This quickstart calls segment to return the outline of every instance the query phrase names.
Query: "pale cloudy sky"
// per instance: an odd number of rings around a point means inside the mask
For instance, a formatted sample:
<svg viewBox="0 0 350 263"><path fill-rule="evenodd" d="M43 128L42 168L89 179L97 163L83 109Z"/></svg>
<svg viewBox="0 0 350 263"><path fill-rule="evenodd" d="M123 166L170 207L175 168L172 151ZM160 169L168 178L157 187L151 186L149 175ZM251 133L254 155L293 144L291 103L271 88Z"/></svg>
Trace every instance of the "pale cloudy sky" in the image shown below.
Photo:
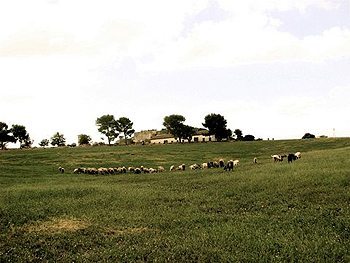
<svg viewBox="0 0 350 263"><path fill-rule="evenodd" d="M261 138L301 138L307 131L317 135L333 136L333 128L337 136L350 136L350 0L179 0L175 1L157 0L101 0L97 1L81 0L0 0L0 122L25 125L35 144L57 132L64 133L68 143L77 142L77 135L83 133L90 135L94 141L99 141L102 136L97 131L95 119L105 114L111 114L118 118L124 116L133 120L136 131L148 129L161 129L164 116L172 114L182 114L186 119L186 124L200 128L206 114L216 113L224 116L232 130L239 128L246 134L251 134Z"/></svg>

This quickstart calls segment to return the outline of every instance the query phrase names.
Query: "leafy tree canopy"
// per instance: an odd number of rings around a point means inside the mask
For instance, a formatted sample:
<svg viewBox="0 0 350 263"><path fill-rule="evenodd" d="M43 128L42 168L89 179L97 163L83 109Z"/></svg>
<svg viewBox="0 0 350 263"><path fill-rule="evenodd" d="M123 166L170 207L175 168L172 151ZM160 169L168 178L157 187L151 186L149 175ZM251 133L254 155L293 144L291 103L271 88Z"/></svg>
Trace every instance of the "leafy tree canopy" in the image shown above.
<svg viewBox="0 0 350 263"><path fill-rule="evenodd" d="M127 144L127 139L131 137L135 132L136 131L132 128L133 126L133 122L128 118L124 117L120 117L117 121L117 129L118 131L123 133L124 135L125 140L125 144Z"/></svg>
<svg viewBox="0 0 350 263"><path fill-rule="evenodd" d="M43 139L39 144L39 146L43 147L47 147L49 144L49 140L47 139Z"/></svg>
<svg viewBox="0 0 350 263"><path fill-rule="evenodd" d="M230 137L232 135L232 131L231 131L226 128L227 122L223 116L219 114L215 114L213 113L206 116L205 117L204 122L202 125L209 130L209 134L214 135L218 141L221 141L222 139Z"/></svg>
<svg viewBox="0 0 350 263"><path fill-rule="evenodd" d="M82 134L78 135L78 144L81 145L90 145L91 139L91 137L85 134Z"/></svg>
<svg viewBox="0 0 350 263"><path fill-rule="evenodd" d="M183 122L185 121L185 117L182 116L182 115L172 114L174 115L165 116L164 119L163 124L169 133L173 135L173 136L181 141L182 137L183 129L184 125Z"/></svg>
<svg viewBox="0 0 350 263"><path fill-rule="evenodd" d="M6 123L2 122L0 122L0 147L2 150L6 148L7 143L14 143L16 142L16 138L11 134L11 129L8 129L8 125Z"/></svg>
<svg viewBox="0 0 350 263"><path fill-rule="evenodd" d="M241 130L239 129L235 129L234 132L235 136L236 134L236 139L239 140L243 140L243 134Z"/></svg>
<svg viewBox="0 0 350 263"><path fill-rule="evenodd" d="M111 142L118 138L119 134L118 129L118 124L113 115L104 115L96 119L96 124L98 127L98 131L106 136L108 141L108 145L111 145Z"/></svg>
<svg viewBox="0 0 350 263"><path fill-rule="evenodd" d="M301 138L304 139L310 139L315 138L315 135L314 135L310 133L305 133L303 137Z"/></svg>
<svg viewBox="0 0 350 263"><path fill-rule="evenodd" d="M58 132L54 134L51 138L51 145L60 147L61 146L65 146L66 139L65 139L63 134L61 134Z"/></svg>

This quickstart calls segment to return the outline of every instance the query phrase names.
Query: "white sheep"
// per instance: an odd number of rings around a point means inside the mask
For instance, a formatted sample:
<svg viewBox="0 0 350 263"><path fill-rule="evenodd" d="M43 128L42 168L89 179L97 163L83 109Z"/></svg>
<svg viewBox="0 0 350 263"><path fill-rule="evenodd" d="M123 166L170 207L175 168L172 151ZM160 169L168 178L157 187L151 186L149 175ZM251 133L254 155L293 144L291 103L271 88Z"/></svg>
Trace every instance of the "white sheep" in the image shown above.
<svg viewBox="0 0 350 263"><path fill-rule="evenodd" d="M193 164L189 166L191 170L201 169L199 168L201 167L197 164Z"/></svg>
<svg viewBox="0 0 350 263"><path fill-rule="evenodd" d="M162 166L158 166L157 170L159 171L157 172L164 172L165 170L166 169Z"/></svg>
<svg viewBox="0 0 350 263"><path fill-rule="evenodd" d="M298 160L299 159L301 158L301 152L297 152L294 154Z"/></svg>
<svg viewBox="0 0 350 263"><path fill-rule="evenodd" d="M207 169L208 167L208 163L202 163L202 165L201 165L203 169Z"/></svg>
<svg viewBox="0 0 350 263"><path fill-rule="evenodd" d="M234 160L233 163L234 166L238 166L240 161L238 160Z"/></svg>

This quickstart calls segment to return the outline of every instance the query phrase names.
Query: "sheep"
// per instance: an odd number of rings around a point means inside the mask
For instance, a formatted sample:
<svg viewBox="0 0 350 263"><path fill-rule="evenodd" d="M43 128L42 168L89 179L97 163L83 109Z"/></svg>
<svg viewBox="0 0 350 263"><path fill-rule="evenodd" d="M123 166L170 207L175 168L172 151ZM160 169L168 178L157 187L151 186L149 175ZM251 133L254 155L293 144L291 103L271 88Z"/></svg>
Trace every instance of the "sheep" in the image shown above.
<svg viewBox="0 0 350 263"><path fill-rule="evenodd" d="M240 161L238 160L234 160L233 163L234 166L238 166Z"/></svg>
<svg viewBox="0 0 350 263"><path fill-rule="evenodd" d="M132 173L135 171L135 167L128 167L128 171Z"/></svg>
<svg viewBox="0 0 350 263"><path fill-rule="evenodd" d="M207 169L208 167L208 163L202 163L202 165L201 165L203 169Z"/></svg>
<svg viewBox="0 0 350 263"><path fill-rule="evenodd" d="M162 166L158 166L157 170L159 171L157 172L164 172L165 170L166 169Z"/></svg>
<svg viewBox="0 0 350 263"><path fill-rule="evenodd" d="M157 173L157 170L153 168L149 168L149 173Z"/></svg>
<svg viewBox="0 0 350 263"><path fill-rule="evenodd" d="M257 159L258 158L254 157L253 162L255 164L257 164Z"/></svg>
<svg viewBox="0 0 350 263"><path fill-rule="evenodd" d="M175 166L173 165L169 167L171 168L168 170L173 171L175 170Z"/></svg>
<svg viewBox="0 0 350 263"><path fill-rule="evenodd" d="M85 168L77 168L73 170L73 173L76 174L84 173L86 170Z"/></svg>
<svg viewBox="0 0 350 263"><path fill-rule="evenodd" d="M225 163L223 159L221 159L220 158L219 163L220 168L223 168L225 165Z"/></svg>
<svg viewBox="0 0 350 263"><path fill-rule="evenodd" d="M278 155L274 154L276 155L271 155L272 159L273 157L274 162L278 162L276 161L282 162L285 157L287 157L287 155Z"/></svg>
<svg viewBox="0 0 350 263"><path fill-rule="evenodd" d="M230 171L233 170L234 166L234 161L233 160L229 160L225 166L224 167L225 172L226 171Z"/></svg>
<svg viewBox="0 0 350 263"><path fill-rule="evenodd" d="M141 174L142 172L140 168L135 168L134 173L137 174Z"/></svg>
<svg viewBox="0 0 350 263"><path fill-rule="evenodd" d="M186 164L181 164L178 168L183 171L185 171L186 166L184 165Z"/></svg>
<svg viewBox="0 0 350 263"><path fill-rule="evenodd" d="M65 171L66 170L62 167L60 167L57 169L61 172L59 173L64 173Z"/></svg>
<svg viewBox="0 0 350 263"><path fill-rule="evenodd" d="M281 157L279 155L275 154L276 155L271 155L272 159L273 157L274 162L279 161L281 161Z"/></svg>
<svg viewBox="0 0 350 263"><path fill-rule="evenodd" d="M87 168L86 170L85 168L85 173L90 174L98 174L98 170L95 168Z"/></svg>
<svg viewBox="0 0 350 263"><path fill-rule="evenodd" d="M288 159L288 163L291 163L298 158L297 157L295 154L291 153L287 155L289 156L287 157Z"/></svg>
<svg viewBox="0 0 350 263"><path fill-rule="evenodd" d="M301 158L301 152L297 152L294 154L298 160L299 159Z"/></svg>
<svg viewBox="0 0 350 263"><path fill-rule="evenodd" d="M200 169L200 165L196 164L192 164L191 166L190 164L190 169L193 170Z"/></svg>

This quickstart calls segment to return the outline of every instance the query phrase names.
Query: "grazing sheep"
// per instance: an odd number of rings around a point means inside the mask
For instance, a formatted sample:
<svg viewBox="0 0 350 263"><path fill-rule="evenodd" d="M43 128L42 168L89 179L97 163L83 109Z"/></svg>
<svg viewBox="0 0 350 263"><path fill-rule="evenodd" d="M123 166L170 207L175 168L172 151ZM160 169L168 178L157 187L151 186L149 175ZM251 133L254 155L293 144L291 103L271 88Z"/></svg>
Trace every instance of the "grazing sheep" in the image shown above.
<svg viewBox="0 0 350 263"><path fill-rule="evenodd" d="M185 171L186 166L184 165L186 164L182 164L177 168L180 168L180 170Z"/></svg>
<svg viewBox="0 0 350 263"><path fill-rule="evenodd" d="M225 166L224 167L225 172L226 171L230 171L233 170L234 166L234 161L233 160L229 160Z"/></svg>
<svg viewBox="0 0 350 263"><path fill-rule="evenodd" d="M297 152L294 154L298 160L299 159L301 158L301 152Z"/></svg>
<svg viewBox="0 0 350 263"><path fill-rule="evenodd" d="M141 174L142 172L143 171L139 168L135 168L134 173L137 174Z"/></svg>
<svg viewBox="0 0 350 263"><path fill-rule="evenodd" d="M191 166L190 164L190 169L193 170L200 169L200 165L196 164L192 164Z"/></svg>
<svg viewBox="0 0 350 263"><path fill-rule="evenodd" d="M171 168L168 170L173 171L175 170L175 166L173 165L169 167Z"/></svg>
<svg viewBox="0 0 350 263"><path fill-rule="evenodd" d="M153 168L149 168L149 173L157 173L157 170Z"/></svg>
<svg viewBox="0 0 350 263"><path fill-rule="evenodd" d="M58 170L61 172L59 173L64 173L65 169L63 167L59 167Z"/></svg>
<svg viewBox="0 0 350 263"><path fill-rule="evenodd" d="M203 169L207 169L208 167L208 163L202 163L202 167Z"/></svg>
<svg viewBox="0 0 350 263"><path fill-rule="evenodd" d="M287 157L287 155L278 155L274 154L276 155L271 155L272 159L273 157L274 162L278 162L276 161L282 162L285 157Z"/></svg>
<svg viewBox="0 0 350 263"><path fill-rule="evenodd" d="M214 163L211 161L206 164L208 164L208 168L213 168L214 167Z"/></svg>
<svg viewBox="0 0 350 263"><path fill-rule="evenodd" d="M257 159L258 158L254 157L253 162L255 164L257 164Z"/></svg>
<svg viewBox="0 0 350 263"><path fill-rule="evenodd" d="M128 167L128 171L132 173L135 171L135 167Z"/></svg>
<svg viewBox="0 0 350 263"><path fill-rule="evenodd" d="M157 172L164 172L165 170L166 169L162 166L158 166L157 170L159 171Z"/></svg>
<svg viewBox="0 0 350 263"><path fill-rule="evenodd" d="M287 157L288 159L288 163L292 163L294 160L298 159L296 155L292 153L287 155L289 156Z"/></svg>
<svg viewBox="0 0 350 263"><path fill-rule="evenodd" d="M238 160L234 160L233 163L234 166L238 166L240 161Z"/></svg>
<svg viewBox="0 0 350 263"><path fill-rule="evenodd" d="M76 174L80 174L85 172L87 170L84 168L78 168L74 169L73 173Z"/></svg>
<svg viewBox="0 0 350 263"><path fill-rule="evenodd" d="M225 165L225 163L223 159L221 159L220 158L219 163L220 168L223 168Z"/></svg>
<svg viewBox="0 0 350 263"><path fill-rule="evenodd" d="M276 155L271 155L271 156L274 161L274 162L279 161L281 161L281 157L280 156L275 154Z"/></svg>

